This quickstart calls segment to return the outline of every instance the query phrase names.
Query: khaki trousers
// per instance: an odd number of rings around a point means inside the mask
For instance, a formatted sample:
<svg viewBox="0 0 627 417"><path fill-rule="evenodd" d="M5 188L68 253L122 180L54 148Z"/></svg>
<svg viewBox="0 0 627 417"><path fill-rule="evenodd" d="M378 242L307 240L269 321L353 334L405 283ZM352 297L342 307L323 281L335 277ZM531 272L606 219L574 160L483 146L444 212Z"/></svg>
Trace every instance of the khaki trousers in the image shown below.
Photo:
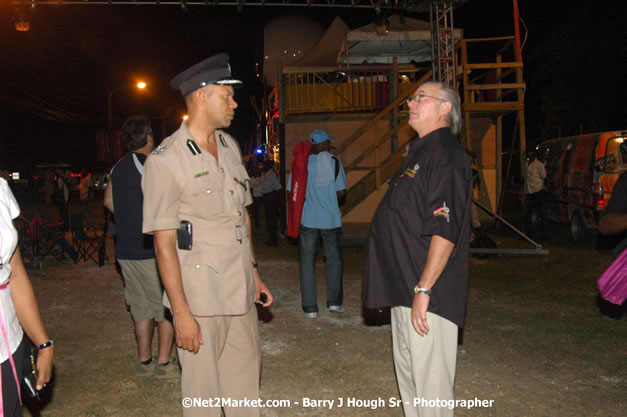
<svg viewBox="0 0 627 417"><path fill-rule="evenodd" d="M454 400L454 386L457 350L458 326L447 320L435 314L427 312L427 322L430 327L429 335L420 336L413 327L411 320L411 309L403 306L391 308L391 320L394 362L397 380L405 417L449 417L454 415L454 409L449 407L450 400ZM435 400L440 400L440 407L436 405Z"/></svg>
<svg viewBox="0 0 627 417"><path fill-rule="evenodd" d="M200 326L204 343L196 354L179 348L178 353L182 368L181 383L184 417L220 417L222 412L220 407L193 406L186 408L185 404L186 398L208 400L222 399L227 400L257 400L259 395L261 352L259 339L257 311L254 304L246 315L236 316L195 317ZM243 407L224 407L225 417L257 417L261 414L258 408L241 406Z"/></svg>

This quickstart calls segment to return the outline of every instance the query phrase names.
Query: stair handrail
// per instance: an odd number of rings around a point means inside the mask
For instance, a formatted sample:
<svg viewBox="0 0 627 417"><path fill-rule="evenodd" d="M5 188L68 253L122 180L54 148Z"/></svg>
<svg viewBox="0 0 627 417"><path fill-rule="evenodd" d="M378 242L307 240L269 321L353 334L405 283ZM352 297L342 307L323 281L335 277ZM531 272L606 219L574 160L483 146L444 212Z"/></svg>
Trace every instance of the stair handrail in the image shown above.
<svg viewBox="0 0 627 417"><path fill-rule="evenodd" d="M365 123L350 136L340 144L339 144L334 152L335 155L339 155L342 153L352 144L367 131L371 128L388 113L408 99L413 92L413 89L408 92L400 95L380 112L372 119ZM420 79L413 84L417 87L432 77L432 70L427 71Z"/></svg>

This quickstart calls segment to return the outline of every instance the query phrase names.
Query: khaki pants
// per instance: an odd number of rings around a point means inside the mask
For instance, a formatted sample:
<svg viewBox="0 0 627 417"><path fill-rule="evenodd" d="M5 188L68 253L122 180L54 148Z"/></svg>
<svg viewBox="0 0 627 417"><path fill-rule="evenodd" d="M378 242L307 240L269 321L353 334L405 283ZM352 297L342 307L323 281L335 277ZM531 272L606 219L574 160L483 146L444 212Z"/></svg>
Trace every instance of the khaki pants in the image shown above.
<svg viewBox="0 0 627 417"><path fill-rule="evenodd" d="M427 311L427 322L430 327L429 335L421 336L415 331L411 321L411 309L403 306L391 308L391 317L394 363L400 395L403 402L404 416L409 417L448 417L454 415L454 409L448 407L446 403L440 403L441 407L433 406L435 400L445 401L454 400L454 385L456 366L458 327L448 320Z"/></svg>
<svg viewBox="0 0 627 417"><path fill-rule="evenodd" d="M200 326L204 343L196 354L179 348L178 353L182 368L181 380L184 417L220 417L221 407L185 406L186 398L205 400L223 399L228 400L255 400L259 399L260 366L261 356L259 339L257 310L253 305L247 314L239 316L195 317ZM257 408L241 406L243 407L224 407L225 417L258 417L261 411Z"/></svg>

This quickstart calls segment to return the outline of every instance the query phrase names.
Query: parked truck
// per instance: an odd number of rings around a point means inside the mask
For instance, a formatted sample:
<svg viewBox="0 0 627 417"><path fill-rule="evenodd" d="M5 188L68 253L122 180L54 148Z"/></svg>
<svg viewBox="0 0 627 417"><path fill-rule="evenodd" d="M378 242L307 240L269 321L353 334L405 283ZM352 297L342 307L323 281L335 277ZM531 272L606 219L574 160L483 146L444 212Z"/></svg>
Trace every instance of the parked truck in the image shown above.
<svg viewBox="0 0 627 417"><path fill-rule="evenodd" d="M578 243L586 229L597 229L600 212L604 210L611 197L612 190L620 174L627 169L627 131L609 131L547 140L537 146L538 156L544 162L547 173L545 184L548 191L547 214L548 218L570 224L572 240Z"/></svg>

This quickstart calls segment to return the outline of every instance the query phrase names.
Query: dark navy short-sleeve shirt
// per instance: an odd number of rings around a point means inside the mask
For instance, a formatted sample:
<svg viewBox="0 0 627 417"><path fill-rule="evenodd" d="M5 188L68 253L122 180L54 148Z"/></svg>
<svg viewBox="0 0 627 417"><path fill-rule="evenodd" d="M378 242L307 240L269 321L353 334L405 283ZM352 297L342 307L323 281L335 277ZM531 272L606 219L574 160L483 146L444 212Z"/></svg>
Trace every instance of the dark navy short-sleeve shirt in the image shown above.
<svg viewBox="0 0 627 417"><path fill-rule="evenodd" d="M143 196L141 182L143 165L147 157L141 153L129 152L115 165L111 172L111 176L113 191L113 201L115 213L116 231L115 256L119 259L137 260L155 258L152 235L142 234L143 208Z"/></svg>

